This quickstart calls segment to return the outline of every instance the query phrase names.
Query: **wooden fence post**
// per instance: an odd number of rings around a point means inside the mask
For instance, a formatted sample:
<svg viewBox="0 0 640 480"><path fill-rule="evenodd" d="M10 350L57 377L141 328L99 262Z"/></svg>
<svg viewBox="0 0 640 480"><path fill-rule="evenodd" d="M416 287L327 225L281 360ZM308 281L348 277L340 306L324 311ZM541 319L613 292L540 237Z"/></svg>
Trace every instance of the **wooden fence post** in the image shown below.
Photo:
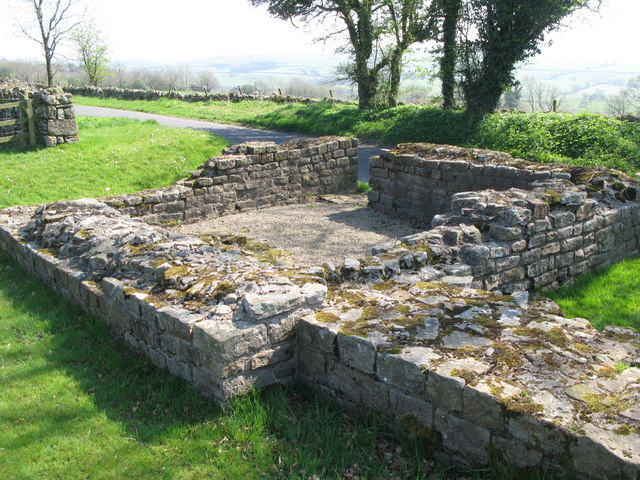
<svg viewBox="0 0 640 480"><path fill-rule="evenodd" d="M29 143L32 147L36 145L36 139L35 124L32 103L32 99L28 97L28 93L26 96L26 110L27 120L29 135Z"/></svg>

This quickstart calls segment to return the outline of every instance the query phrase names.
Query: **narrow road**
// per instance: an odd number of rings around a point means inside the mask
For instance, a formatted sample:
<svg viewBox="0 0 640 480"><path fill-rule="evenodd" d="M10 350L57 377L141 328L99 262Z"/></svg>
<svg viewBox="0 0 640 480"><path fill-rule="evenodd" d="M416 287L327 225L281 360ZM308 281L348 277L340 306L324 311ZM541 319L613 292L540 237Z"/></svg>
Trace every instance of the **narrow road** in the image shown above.
<svg viewBox="0 0 640 480"><path fill-rule="evenodd" d="M250 141L272 141L278 143L286 142L294 139L309 138L308 136L257 129L253 128L202 121L147 113L90 106L74 105L75 114L83 116L102 117L122 117L143 120L154 120L164 126L180 128L188 128L207 131L222 137L235 144ZM369 168L369 158L379 153L381 148L371 145L361 145L359 149L358 180L363 181L368 181L370 177Z"/></svg>

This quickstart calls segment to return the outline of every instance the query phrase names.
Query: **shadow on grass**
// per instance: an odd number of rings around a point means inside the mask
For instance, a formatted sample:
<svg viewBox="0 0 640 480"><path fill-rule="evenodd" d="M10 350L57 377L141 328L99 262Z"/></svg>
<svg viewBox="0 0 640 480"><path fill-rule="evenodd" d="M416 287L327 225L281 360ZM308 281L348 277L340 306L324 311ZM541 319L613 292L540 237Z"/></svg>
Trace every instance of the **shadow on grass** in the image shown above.
<svg viewBox="0 0 640 480"><path fill-rule="evenodd" d="M51 350L46 355L47 366L60 369L77 380L79 389L92 395L95 405L106 413L110 419L127 425L140 441L151 441L158 435L177 426L181 427L218 418L223 411L214 401L203 398L191 387L183 381L155 368L144 358L130 351L108 331L105 325L76 307L69 304L6 256L0 254L0 293L10 299L14 310L39 319L44 329L52 335ZM46 372L46 367L39 366L23 371L22 375L28 377Z"/></svg>

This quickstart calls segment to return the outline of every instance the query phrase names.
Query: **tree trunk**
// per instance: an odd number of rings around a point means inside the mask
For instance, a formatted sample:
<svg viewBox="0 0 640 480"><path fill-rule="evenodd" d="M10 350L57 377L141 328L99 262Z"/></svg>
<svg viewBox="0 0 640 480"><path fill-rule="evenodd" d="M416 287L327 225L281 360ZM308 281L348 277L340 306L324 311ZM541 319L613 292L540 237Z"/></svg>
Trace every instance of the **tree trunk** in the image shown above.
<svg viewBox="0 0 640 480"><path fill-rule="evenodd" d="M444 19L443 26L443 53L440 62L442 87L443 105L444 109L452 109L455 104L454 100L455 80L455 71L457 56L457 47L456 43L457 29L461 8L461 0L443 0Z"/></svg>
<svg viewBox="0 0 640 480"><path fill-rule="evenodd" d="M359 107L361 109L371 109L375 107L375 97L377 90L377 79L375 75L371 75L367 67L367 71L361 75L358 75L357 82L358 87Z"/></svg>
<svg viewBox="0 0 640 480"><path fill-rule="evenodd" d="M49 88L53 87L54 85L54 74L52 64L52 57L50 52L46 47L45 49L45 59L47 79L47 83Z"/></svg>
<svg viewBox="0 0 640 480"><path fill-rule="evenodd" d="M401 79L402 67L402 60L403 52L398 48L396 48L391 55L389 63L390 76L389 81L389 89L387 99L387 105L390 107L396 107L398 98Z"/></svg>
<svg viewBox="0 0 640 480"><path fill-rule="evenodd" d="M472 83L465 86L464 91L466 103L466 109L470 114L477 115L494 112L497 107L503 91L502 84L493 81L490 75L486 75Z"/></svg>

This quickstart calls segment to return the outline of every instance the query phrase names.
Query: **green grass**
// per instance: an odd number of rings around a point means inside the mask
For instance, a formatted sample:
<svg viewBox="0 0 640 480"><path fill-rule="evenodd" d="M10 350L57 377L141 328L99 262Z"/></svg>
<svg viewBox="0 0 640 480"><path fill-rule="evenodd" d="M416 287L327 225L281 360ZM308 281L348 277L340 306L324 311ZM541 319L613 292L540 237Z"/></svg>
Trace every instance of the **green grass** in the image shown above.
<svg viewBox="0 0 640 480"><path fill-rule="evenodd" d="M565 314L569 317L578 317L587 318L595 328L602 329L608 325L632 327L640 332L640 265L640 258L620 262L603 271L587 273L578 277L574 285L563 287L556 291L545 292L545 294L561 306Z"/></svg>
<svg viewBox="0 0 640 480"><path fill-rule="evenodd" d="M373 417L359 423L328 401L307 392L280 388L240 397L227 410L202 397L186 383L152 367L146 360L124 348L107 330L105 326L55 295L7 257L0 254L0 417L0 477L4 480L47 479L232 479L284 478L305 480L315 475L323 479L341 479L346 471L367 479L408 478L502 478L509 479L524 478L498 462L489 469L471 470L428 461L429 446L405 433L400 435ZM543 478L537 471L530 478Z"/></svg>
<svg viewBox="0 0 640 480"><path fill-rule="evenodd" d="M0 208L12 205L27 204L37 204L51 201L104 196L135 192L146 189L170 185L206 161L209 157L218 155L228 143L222 138L200 131L162 127L151 121L144 122L119 118L92 118L78 117L79 143L61 145L55 148L18 148L0 149L0 162L2 169L0 176Z"/></svg>
<svg viewBox="0 0 640 480"><path fill-rule="evenodd" d="M435 107L403 106L392 109L359 110L355 105L333 105L328 103L302 104L279 104L261 101L233 103L225 102L213 102L193 104L174 100L132 101L83 97L77 96L74 101L79 104L116 108L205 120L315 135L347 135L388 145L409 142L427 142L506 151L518 157L539 162L558 162L593 165L598 164L634 173L640 170L640 124L624 122L594 114L536 113L532 114L498 113L476 118L459 111L446 111Z"/></svg>

